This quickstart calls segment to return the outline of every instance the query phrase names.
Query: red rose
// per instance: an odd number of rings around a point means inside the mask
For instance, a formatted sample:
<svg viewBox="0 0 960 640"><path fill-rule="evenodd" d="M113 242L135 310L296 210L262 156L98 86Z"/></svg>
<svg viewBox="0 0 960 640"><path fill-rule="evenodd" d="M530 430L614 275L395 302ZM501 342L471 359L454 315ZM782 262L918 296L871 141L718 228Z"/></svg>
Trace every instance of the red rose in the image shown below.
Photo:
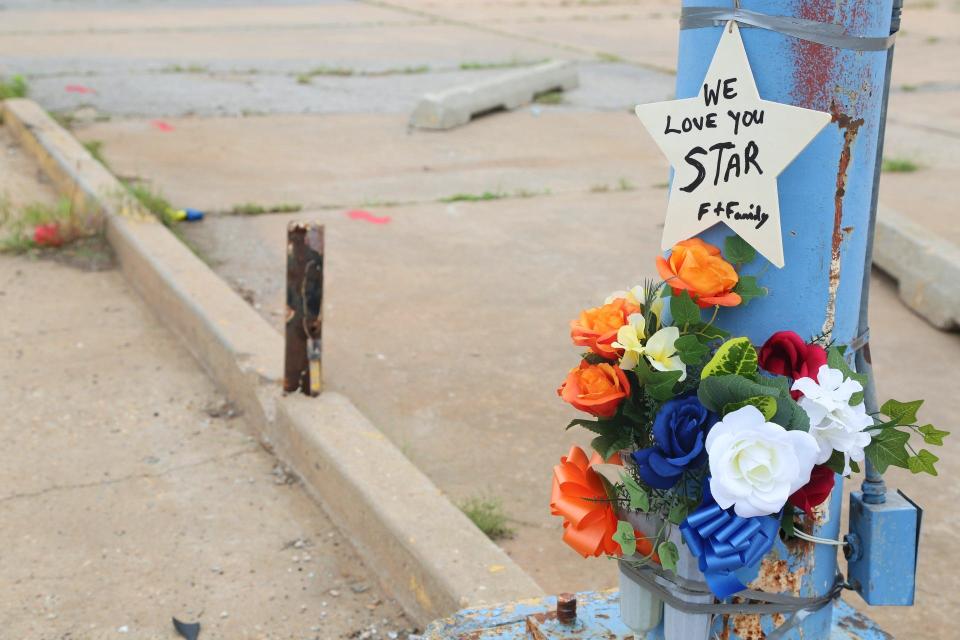
<svg viewBox="0 0 960 640"><path fill-rule="evenodd" d="M809 517L813 518L813 509L823 503L832 492L835 482L835 472L824 465L813 466L809 482L788 498L790 504L803 510Z"/></svg>
<svg viewBox="0 0 960 640"><path fill-rule="evenodd" d="M819 368L827 363L827 353L820 345L807 343L797 334L791 331L781 331L772 335L759 350L758 354L759 364L761 368L775 375L783 375L795 380L800 378L807 377L817 380ZM799 399L803 394L799 391L790 391L794 400Z"/></svg>

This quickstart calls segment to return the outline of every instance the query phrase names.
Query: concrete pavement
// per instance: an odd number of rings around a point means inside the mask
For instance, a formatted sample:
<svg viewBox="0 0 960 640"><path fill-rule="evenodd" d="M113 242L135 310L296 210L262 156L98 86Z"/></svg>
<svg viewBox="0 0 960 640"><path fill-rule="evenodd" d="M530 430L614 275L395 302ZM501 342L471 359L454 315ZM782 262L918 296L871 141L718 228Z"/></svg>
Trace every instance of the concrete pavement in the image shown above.
<svg viewBox="0 0 960 640"><path fill-rule="evenodd" d="M0 528L0 580L5 586L0 612L5 637L172 638L171 616L203 623L202 638L403 638L410 624L352 550L351 545L290 475L268 454L174 336L155 320L117 271L87 272L45 258L0 256L0 405L5 409L0 434L5 444L0 457L0 507L5 525ZM1 132L0 193L14 194L16 204L55 201L55 193L36 181L37 171Z"/></svg>

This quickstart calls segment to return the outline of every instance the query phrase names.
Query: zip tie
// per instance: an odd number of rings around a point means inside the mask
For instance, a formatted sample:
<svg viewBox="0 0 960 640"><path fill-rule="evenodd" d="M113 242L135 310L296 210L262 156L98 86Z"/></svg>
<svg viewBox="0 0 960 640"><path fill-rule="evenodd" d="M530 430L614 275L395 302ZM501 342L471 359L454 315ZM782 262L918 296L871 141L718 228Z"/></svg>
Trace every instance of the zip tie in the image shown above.
<svg viewBox="0 0 960 640"><path fill-rule="evenodd" d="M794 529L794 535L799 538L813 543L836 546L845 546L847 543L843 541L819 537L808 534L798 529Z"/></svg>
<svg viewBox="0 0 960 640"><path fill-rule="evenodd" d="M769 15L746 9L740 8L738 1L736 7L684 7L681 12L680 21L680 29L690 29L723 26L730 21L736 21L740 24L764 29L827 46L856 51L884 51L893 46L896 33L885 36L860 36L848 35L842 25L815 21L797 17Z"/></svg>

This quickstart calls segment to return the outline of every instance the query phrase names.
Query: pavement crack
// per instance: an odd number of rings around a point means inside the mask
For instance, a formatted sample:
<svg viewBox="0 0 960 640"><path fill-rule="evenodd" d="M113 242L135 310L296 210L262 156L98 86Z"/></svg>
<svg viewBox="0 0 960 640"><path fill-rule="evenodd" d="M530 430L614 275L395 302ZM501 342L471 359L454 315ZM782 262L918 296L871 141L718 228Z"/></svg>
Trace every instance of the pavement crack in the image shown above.
<svg viewBox="0 0 960 640"><path fill-rule="evenodd" d="M136 480L158 478L173 474L183 470L199 467L215 462L236 458L247 454L259 452L260 447L243 449L225 455L213 456L189 463L171 467L158 473L148 473L134 474L92 482L79 483L62 485L54 485L37 491L14 493L0 498L0 504L16 500L43 496L50 493L105 486Z"/></svg>

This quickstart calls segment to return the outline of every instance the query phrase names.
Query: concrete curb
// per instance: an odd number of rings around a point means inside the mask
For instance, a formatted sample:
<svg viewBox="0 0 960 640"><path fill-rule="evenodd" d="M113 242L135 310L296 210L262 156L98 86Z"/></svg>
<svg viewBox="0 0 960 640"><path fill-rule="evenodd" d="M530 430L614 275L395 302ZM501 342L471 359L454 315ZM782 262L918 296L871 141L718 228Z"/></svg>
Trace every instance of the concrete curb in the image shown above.
<svg viewBox="0 0 960 640"><path fill-rule="evenodd" d="M552 61L540 65L508 72L496 77L425 95L414 110L409 124L417 128L443 130L466 124L477 115L499 109L511 110L533 101L537 95L556 90L572 90L579 85L576 64L568 61Z"/></svg>
<svg viewBox="0 0 960 640"><path fill-rule="evenodd" d="M503 551L491 542L343 396L327 392L317 399L296 395L284 397L281 391L283 339L274 329L171 233L128 195L122 184L32 100L16 99L1 103L4 122L25 149L31 153L60 192L70 197L80 211L105 213L108 240L116 252L122 272L166 325L178 335L201 364L260 430L263 442L298 473L311 493L354 544L365 561L413 620L422 625L465 607L543 596L543 590Z"/></svg>
<svg viewBox="0 0 960 640"><path fill-rule="evenodd" d="M960 327L960 249L951 243L943 240L893 210L881 206L878 212L873 258L874 264L897 280L900 298L906 305L938 328L948 330Z"/></svg>

